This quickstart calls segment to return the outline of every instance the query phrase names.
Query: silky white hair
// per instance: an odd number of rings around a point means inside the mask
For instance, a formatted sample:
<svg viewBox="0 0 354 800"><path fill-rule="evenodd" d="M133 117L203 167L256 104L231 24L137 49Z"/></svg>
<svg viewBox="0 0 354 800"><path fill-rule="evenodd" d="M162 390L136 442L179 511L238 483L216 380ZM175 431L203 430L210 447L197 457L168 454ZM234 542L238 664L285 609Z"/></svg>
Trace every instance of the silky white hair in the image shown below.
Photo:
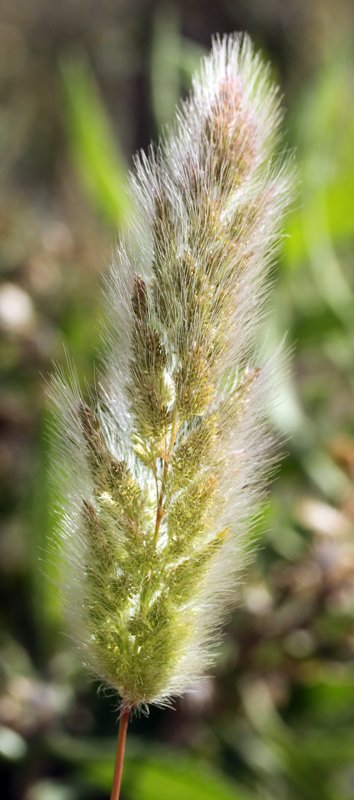
<svg viewBox="0 0 354 800"><path fill-rule="evenodd" d="M72 628L83 659L92 672L117 689L125 709L153 702L163 704L192 686L210 662L226 610L234 604L239 577L254 548L253 528L274 456L267 415L276 387L277 358L257 364L257 341L270 285L270 270L279 241L280 226L291 194L291 171L279 143L281 115L279 95L267 67L247 36L235 35L214 39L212 50L194 79L190 97L179 107L174 124L159 146L137 157L131 179L132 221L122 240L106 281L107 335L109 346L98 392L90 404L85 403L75 379L56 374L51 389L59 409L61 424L57 456L68 492L60 530L64 560L63 581Z"/></svg>

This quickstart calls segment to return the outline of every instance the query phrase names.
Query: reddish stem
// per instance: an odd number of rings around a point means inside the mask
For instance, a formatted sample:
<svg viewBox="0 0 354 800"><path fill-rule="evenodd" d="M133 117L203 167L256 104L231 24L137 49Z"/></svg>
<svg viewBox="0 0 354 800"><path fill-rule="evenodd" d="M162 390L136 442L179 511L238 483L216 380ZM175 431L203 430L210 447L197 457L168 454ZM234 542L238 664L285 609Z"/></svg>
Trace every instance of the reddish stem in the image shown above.
<svg viewBox="0 0 354 800"><path fill-rule="evenodd" d="M172 421L170 441L168 450L164 453L164 460L163 473L161 485L161 490L158 499L156 519L153 541L154 546L156 547L160 527L164 512L163 504L165 487L168 471L169 464L176 438L178 418L176 409Z"/></svg>
<svg viewBox="0 0 354 800"><path fill-rule="evenodd" d="M113 781L111 795L111 800L119 800L123 769L125 748L130 712L125 710L120 717L118 735Z"/></svg>

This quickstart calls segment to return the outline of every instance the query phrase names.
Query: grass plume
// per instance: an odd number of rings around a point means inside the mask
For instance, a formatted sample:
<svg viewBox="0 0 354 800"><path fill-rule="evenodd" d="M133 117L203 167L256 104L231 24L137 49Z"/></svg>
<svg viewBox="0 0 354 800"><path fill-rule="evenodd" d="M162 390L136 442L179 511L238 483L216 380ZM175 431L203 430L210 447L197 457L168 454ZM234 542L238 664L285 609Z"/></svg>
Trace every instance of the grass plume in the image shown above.
<svg viewBox="0 0 354 800"><path fill-rule="evenodd" d="M131 227L122 240L106 284L108 353L96 396L87 404L74 377L54 376L51 392L59 408L60 430L57 458L61 465L68 498L61 528L64 591L73 632L86 667L118 691L124 712L149 703L163 704L192 686L210 662L225 611L235 602L235 587L252 549L252 526L270 465L271 439L267 424L269 366L256 364L256 342L269 285L269 271L278 242L281 222L289 197L289 171L279 147L280 108L278 92L261 57L255 53L249 38L236 35L215 40L210 56L205 59L186 102L179 107L174 124L160 145L137 157L131 183L134 211Z"/></svg>

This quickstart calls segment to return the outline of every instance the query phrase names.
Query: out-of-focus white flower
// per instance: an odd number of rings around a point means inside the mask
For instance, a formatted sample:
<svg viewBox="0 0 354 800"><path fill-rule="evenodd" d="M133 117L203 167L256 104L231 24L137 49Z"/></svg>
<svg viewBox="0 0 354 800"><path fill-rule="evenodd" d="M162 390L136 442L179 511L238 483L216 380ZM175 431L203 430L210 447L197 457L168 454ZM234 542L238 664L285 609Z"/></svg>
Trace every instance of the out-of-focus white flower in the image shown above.
<svg viewBox="0 0 354 800"><path fill-rule="evenodd" d="M22 288L11 283L4 283L0 288L0 326L11 332L18 333L26 332L32 327L34 319L34 311L31 299L27 293Z"/></svg>

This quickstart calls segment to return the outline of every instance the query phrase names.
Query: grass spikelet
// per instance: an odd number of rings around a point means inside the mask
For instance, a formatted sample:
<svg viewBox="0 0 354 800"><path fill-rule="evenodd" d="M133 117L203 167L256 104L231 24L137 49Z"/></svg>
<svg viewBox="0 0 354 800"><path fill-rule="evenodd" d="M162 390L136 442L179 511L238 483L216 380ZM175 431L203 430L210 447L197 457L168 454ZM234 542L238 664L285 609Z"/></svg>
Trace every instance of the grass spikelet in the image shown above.
<svg viewBox="0 0 354 800"><path fill-rule="evenodd" d="M59 407L60 431L58 454L68 498L61 528L64 593L68 602L72 630L86 667L118 691L125 712L150 703L163 704L192 686L209 663L225 611L235 600L236 581L249 555L250 531L270 465L271 439L266 423L268 365L256 365L256 339L268 291L270 269L289 195L288 167L279 152L280 97L260 56L255 53L249 39L237 35L215 40L210 56L205 59L186 102L181 105L174 124L162 144L137 158L131 181L135 219L121 244L105 287L110 347L96 397L86 403L74 379L54 377L51 393Z"/></svg>

